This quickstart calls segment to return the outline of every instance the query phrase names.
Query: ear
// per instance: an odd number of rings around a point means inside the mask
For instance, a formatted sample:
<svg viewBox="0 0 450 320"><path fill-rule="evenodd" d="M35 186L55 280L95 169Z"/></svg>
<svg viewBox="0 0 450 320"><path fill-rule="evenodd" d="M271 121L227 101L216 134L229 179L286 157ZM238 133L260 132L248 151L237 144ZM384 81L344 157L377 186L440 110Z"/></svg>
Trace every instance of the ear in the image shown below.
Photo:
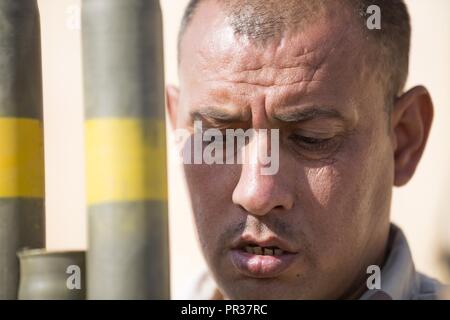
<svg viewBox="0 0 450 320"><path fill-rule="evenodd" d="M176 86L170 85L169 84L166 88L166 97L168 113L171 125L173 129L177 129L177 116L179 100L179 90Z"/></svg>
<svg viewBox="0 0 450 320"><path fill-rule="evenodd" d="M421 85L410 90L397 99L395 103L391 118L391 123L394 135L395 174L394 185L399 186L405 185L412 177L423 153L429 134L433 117L433 104L429 93L426 88Z"/></svg>

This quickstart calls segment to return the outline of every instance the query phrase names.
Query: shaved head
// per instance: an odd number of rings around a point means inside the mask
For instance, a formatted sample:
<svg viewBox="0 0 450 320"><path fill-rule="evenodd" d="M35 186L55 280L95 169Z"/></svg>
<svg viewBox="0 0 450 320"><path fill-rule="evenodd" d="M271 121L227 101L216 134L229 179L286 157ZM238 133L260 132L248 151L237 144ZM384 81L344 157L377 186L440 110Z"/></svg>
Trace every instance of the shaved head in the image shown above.
<svg viewBox="0 0 450 320"><path fill-rule="evenodd" d="M366 64L370 65L378 77L379 82L384 85L386 92L386 110L391 110L394 101L403 91L408 73L410 41L410 20L408 12L403 0L339 0L342 4L342 10L350 13L350 17L355 17L348 22L349 26L356 24L363 40L367 43L367 51L363 58ZM283 1L273 0L191 0L186 9L182 22L179 34L179 55L181 60L183 36L201 3L209 1L215 1L221 4L227 17L227 21L237 35L245 36L252 41L263 45L272 39L281 38L286 31L301 30L324 15L339 15L343 13L335 11L336 6L329 3L336 1L317 0L313 1L297 0L287 0ZM381 10L381 29L371 30L367 28L366 23L368 17L367 8L372 5L378 5Z"/></svg>

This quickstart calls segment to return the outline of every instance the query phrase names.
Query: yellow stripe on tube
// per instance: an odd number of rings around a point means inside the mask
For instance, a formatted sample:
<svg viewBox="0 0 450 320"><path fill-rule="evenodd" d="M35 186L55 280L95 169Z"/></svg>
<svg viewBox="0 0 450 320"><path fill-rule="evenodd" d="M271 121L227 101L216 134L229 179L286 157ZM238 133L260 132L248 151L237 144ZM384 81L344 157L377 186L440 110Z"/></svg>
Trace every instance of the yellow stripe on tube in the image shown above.
<svg viewBox="0 0 450 320"><path fill-rule="evenodd" d="M9 118L0 117L0 198L43 198L45 189L44 180L44 162L43 139L43 133L42 122L38 120L22 118Z"/></svg>
<svg viewBox="0 0 450 320"><path fill-rule="evenodd" d="M165 126L164 121L155 119L119 118L93 118L86 121L87 179L87 196L89 205L116 202L122 202L148 200L167 200Z"/></svg>

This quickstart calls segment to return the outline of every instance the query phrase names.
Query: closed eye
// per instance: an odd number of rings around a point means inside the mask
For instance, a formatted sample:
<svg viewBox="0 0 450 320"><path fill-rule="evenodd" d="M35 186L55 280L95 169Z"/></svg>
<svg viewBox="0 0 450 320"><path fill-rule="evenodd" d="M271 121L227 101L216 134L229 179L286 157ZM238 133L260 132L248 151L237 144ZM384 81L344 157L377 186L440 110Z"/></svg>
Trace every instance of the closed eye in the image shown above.
<svg viewBox="0 0 450 320"><path fill-rule="evenodd" d="M331 150L336 144L335 137L327 138L320 138L307 136L303 135L293 134L289 137L296 145L296 146L304 150L312 152L326 152Z"/></svg>

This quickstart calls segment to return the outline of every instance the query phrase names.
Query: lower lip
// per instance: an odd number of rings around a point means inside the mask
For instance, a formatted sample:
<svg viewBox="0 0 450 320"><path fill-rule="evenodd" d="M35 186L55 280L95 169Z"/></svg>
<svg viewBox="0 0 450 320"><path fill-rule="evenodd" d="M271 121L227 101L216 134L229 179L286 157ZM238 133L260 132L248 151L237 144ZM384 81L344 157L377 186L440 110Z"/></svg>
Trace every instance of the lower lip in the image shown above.
<svg viewBox="0 0 450 320"><path fill-rule="evenodd" d="M233 264L241 273L247 276L257 278L272 278L278 276L286 270L293 264L296 254L288 253L290 254L283 254L279 256L268 256L251 254L241 250L235 249L230 251L230 257Z"/></svg>

